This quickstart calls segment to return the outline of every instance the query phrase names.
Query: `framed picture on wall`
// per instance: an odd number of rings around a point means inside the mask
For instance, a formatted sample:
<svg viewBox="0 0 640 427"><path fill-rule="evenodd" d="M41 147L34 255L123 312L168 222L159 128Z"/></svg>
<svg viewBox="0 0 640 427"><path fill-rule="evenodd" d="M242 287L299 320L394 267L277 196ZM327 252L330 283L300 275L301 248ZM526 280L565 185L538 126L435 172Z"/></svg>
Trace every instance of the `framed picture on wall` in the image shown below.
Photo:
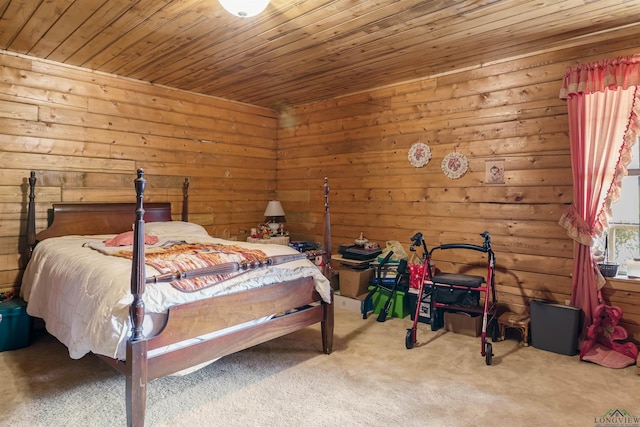
<svg viewBox="0 0 640 427"><path fill-rule="evenodd" d="M504 169L504 159L493 159L485 161L485 184L505 184Z"/></svg>

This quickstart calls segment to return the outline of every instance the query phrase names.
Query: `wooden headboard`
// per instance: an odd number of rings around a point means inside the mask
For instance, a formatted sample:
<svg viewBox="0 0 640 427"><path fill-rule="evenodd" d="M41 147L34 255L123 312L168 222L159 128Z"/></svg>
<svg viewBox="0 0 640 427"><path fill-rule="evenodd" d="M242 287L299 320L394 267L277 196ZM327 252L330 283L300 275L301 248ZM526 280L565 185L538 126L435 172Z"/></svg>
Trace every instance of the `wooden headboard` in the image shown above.
<svg viewBox="0 0 640 427"><path fill-rule="evenodd" d="M52 204L52 221L49 227L36 235L36 241L41 241L47 238L68 235L85 235L118 234L127 231L132 231L135 220L136 203L88 203L86 204ZM170 203L148 203L144 205L145 211L144 222L160 222L172 220Z"/></svg>
<svg viewBox="0 0 640 427"><path fill-rule="evenodd" d="M48 228L36 234L35 229L35 189L36 181L35 172L32 171L29 178L29 195L27 229L28 254L25 259L30 260L31 251L38 242L48 238L69 235L85 235L118 234L133 230L133 225L136 220L136 203L54 203L50 211ZM167 201L157 203L145 203L144 208L145 212L143 218L145 222L163 222L172 220L171 211L171 204ZM183 189L183 198L182 221L188 221L188 191L189 185L188 178L185 178Z"/></svg>

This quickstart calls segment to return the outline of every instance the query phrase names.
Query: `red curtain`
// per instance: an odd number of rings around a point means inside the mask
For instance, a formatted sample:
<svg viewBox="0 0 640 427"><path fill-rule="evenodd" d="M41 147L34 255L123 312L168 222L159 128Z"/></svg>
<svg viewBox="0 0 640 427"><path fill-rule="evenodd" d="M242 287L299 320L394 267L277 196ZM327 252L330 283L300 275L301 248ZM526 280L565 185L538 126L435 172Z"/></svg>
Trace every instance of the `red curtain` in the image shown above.
<svg viewBox="0 0 640 427"><path fill-rule="evenodd" d="M574 192L573 197L574 201L561 218L560 223L574 240L574 259L571 304L580 307L584 313L583 333L592 323L592 314L601 300L600 290L605 282L599 271L592 252L593 243L608 227L608 221L611 217L611 204L619 199L622 178L628 174L626 168L630 161L630 148L635 143L638 119L640 72L640 54L570 67L566 71L560 97L567 100Z"/></svg>

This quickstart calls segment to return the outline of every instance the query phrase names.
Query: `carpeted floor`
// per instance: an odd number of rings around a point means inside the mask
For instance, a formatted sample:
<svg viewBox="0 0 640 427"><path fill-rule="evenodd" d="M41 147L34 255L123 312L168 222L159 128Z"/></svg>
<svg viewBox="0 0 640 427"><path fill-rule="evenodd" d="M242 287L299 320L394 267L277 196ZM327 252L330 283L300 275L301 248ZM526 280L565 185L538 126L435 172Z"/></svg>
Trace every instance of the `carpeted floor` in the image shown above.
<svg viewBox="0 0 640 427"><path fill-rule="evenodd" d="M326 356L321 353L319 328L314 327L228 357L187 376L162 378L151 383L148 391L147 426L388 426L393 425L416 426L596 426L610 410L619 410L636 417L640 416L640 380L635 366L617 370L579 361L577 356L566 356L519 345L514 337L494 344L493 364L488 367L480 353L480 339L442 331L432 332L428 325L420 325L417 347L405 350L405 331L411 324L410 319L389 319L384 323L377 323L374 315L363 321L361 314L336 307L335 353ZM0 426L125 426L124 378L93 356L71 361L64 346L46 334L39 334L29 348L0 353L1 403Z"/></svg>

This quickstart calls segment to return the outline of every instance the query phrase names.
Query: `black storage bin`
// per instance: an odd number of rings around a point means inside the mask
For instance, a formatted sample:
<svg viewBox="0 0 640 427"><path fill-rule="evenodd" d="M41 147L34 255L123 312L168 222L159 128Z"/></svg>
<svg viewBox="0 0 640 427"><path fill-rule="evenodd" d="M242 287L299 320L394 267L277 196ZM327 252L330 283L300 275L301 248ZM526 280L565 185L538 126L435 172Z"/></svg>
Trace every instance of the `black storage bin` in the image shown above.
<svg viewBox="0 0 640 427"><path fill-rule="evenodd" d="M531 344L536 348L561 354L573 356L578 353L578 341L581 309L577 307L559 304L548 303L534 300L530 302L531 320L530 326Z"/></svg>

